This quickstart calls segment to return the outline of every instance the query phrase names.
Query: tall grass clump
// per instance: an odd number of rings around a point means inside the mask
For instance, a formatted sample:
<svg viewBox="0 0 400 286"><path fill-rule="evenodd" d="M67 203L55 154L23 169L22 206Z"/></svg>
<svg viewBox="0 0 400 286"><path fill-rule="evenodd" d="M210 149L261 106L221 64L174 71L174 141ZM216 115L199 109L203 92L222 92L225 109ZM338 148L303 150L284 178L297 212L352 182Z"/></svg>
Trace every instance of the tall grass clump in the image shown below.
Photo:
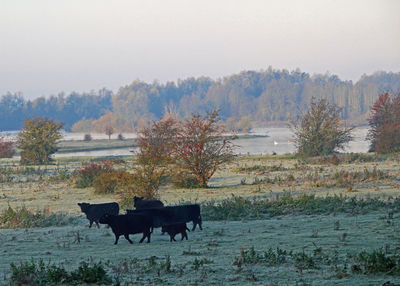
<svg viewBox="0 0 400 286"><path fill-rule="evenodd" d="M65 215L50 213L46 208L42 211L33 212L29 210L24 206L20 208L15 208L15 209L8 205L8 208L4 210L0 213L0 228L28 228L37 227L60 226L65 225L69 223L71 219L68 219Z"/></svg>

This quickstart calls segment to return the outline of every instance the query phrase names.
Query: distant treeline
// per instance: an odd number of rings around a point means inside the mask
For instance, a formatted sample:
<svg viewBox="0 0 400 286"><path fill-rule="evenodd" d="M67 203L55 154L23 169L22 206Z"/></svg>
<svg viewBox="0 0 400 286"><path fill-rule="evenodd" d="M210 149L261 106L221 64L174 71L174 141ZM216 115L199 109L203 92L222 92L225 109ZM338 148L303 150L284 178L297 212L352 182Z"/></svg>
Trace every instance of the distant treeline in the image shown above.
<svg viewBox="0 0 400 286"><path fill-rule="evenodd" d="M67 96L62 93L56 96L51 96L48 98L40 97L33 100L25 100L21 93L13 94L9 93L1 97L0 104L0 131L19 130L23 125L24 120L35 117L45 117L59 121L64 123L64 128L68 130L78 121L84 118L98 118L104 114L107 110L112 110L112 104L111 102L112 92L105 89L95 92L79 94L74 92Z"/></svg>
<svg viewBox="0 0 400 286"><path fill-rule="evenodd" d="M181 117L186 117L196 112L203 112L214 109L221 109L220 116L228 123L229 127L239 129L248 127L250 122L261 125L267 122L286 121L297 116L301 110L307 109L312 97L320 98L324 97L343 108L343 118L354 123L366 123L369 109L383 91L400 92L400 73L380 72L368 76L364 74L358 82L344 81L333 75L310 75L300 71L274 70L270 68L264 71L247 71L215 80L206 77L192 78L161 84L157 82L149 83L135 81L128 85L120 88L116 95L104 89L97 93L83 94L73 93L67 96L61 95L27 101L19 94L9 94L2 96L0 103L0 130L12 130L21 128L24 119L36 116L44 116L64 122L66 129L70 129L76 122L86 119L76 125L77 129L83 126L90 129L90 123L104 115L108 120L97 120L98 123L107 121L112 123L114 128L122 131L133 130L144 122L159 119L166 111L175 113Z"/></svg>

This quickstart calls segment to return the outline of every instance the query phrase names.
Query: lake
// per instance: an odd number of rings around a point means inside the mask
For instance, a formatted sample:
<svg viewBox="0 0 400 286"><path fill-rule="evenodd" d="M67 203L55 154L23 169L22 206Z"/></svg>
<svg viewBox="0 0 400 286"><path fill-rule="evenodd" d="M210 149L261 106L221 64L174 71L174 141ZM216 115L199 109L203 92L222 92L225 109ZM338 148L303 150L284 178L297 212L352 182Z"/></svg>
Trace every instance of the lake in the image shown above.
<svg viewBox="0 0 400 286"><path fill-rule="evenodd" d="M234 140L233 142L236 146L235 151L236 154L248 154L252 155L265 154L278 154L295 153L295 146L293 143L293 134L289 128L283 127L270 127L268 128L255 128L250 131L250 135L260 135L265 137L243 138ZM368 130L366 127L360 127L353 130L354 140L350 142L346 149L342 152L366 153L369 148L369 142L365 140ZM123 156L132 155L133 148L121 148L121 149L80 152L60 153L53 155L57 158L62 157L87 156ZM84 134L70 133L65 133L64 140L82 140ZM101 139L108 138L105 134L92 134L93 139ZM125 138L134 138L136 134L123 134Z"/></svg>

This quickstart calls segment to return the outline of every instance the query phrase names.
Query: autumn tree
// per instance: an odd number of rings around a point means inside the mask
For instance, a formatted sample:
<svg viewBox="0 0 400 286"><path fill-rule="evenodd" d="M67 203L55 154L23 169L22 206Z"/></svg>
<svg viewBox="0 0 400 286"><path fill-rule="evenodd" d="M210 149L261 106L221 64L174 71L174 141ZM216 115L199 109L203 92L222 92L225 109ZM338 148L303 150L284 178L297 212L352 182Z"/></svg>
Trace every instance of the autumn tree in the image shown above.
<svg viewBox="0 0 400 286"><path fill-rule="evenodd" d="M94 131L101 133L103 132L108 136L110 141L111 136L114 132L114 126L116 126L116 120L114 115L112 112L108 111L107 113L102 116L98 119L94 121L93 122Z"/></svg>
<svg viewBox="0 0 400 286"><path fill-rule="evenodd" d="M400 93L392 95L388 92L383 92L379 97L371 108L371 113L368 121L370 129L366 138L371 141L370 150L379 153L385 153L400 152Z"/></svg>
<svg viewBox="0 0 400 286"><path fill-rule="evenodd" d="M172 154L177 131L176 121L173 117L165 116L156 122L155 122L149 127L141 129L138 133L138 147L139 149L136 154L136 163L133 168L133 173L135 178L134 182L138 193L147 198L153 198L159 187L169 174L169 165L173 159Z"/></svg>
<svg viewBox="0 0 400 286"><path fill-rule="evenodd" d="M13 142L5 140L3 136L0 136L0 158L12 158L15 153L14 144Z"/></svg>
<svg viewBox="0 0 400 286"><path fill-rule="evenodd" d="M105 135L106 134L109 138L110 141L111 137L111 136L114 132L114 128L110 125L106 125L104 128Z"/></svg>
<svg viewBox="0 0 400 286"><path fill-rule="evenodd" d="M178 131L174 152L176 163L181 166L182 170L185 170L195 177L200 187L207 187L208 182L221 164L231 161L233 158L233 145L229 138L223 136L225 130L222 124L219 124L219 111L216 110L203 117L199 114L195 114L190 118L180 124Z"/></svg>
<svg viewBox="0 0 400 286"><path fill-rule="evenodd" d="M348 142L352 140L351 132L353 128L349 128L342 125L341 118L341 113L342 109L336 105L328 102L326 98L318 99L312 98L310 108L301 114L299 120L290 122L290 126L293 132L295 137L294 141L297 148L297 153L302 156L315 156L332 154L339 149L343 149Z"/></svg>
<svg viewBox="0 0 400 286"><path fill-rule="evenodd" d="M53 120L38 117L24 121L24 125L17 138L17 147L21 150L20 154L21 158L20 161L24 164L28 163L43 164L48 163L52 159L49 157L57 151L56 145L58 140L62 137L61 130L63 124Z"/></svg>

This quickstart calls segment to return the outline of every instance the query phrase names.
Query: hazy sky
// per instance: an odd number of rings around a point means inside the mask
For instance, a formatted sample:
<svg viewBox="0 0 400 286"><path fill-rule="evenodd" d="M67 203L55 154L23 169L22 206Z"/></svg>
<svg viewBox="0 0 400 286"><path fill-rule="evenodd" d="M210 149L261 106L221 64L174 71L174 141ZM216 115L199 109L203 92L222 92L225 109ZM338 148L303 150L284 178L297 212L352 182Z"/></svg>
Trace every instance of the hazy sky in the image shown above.
<svg viewBox="0 0 400 286"><path fill-rule="evenodd" d="M270 66L279 69L285 68L291 70L297 68L312 74L329 72L343 79L358 80L363 73L370 74L379 70L400 72L400 0L338 0L334 1L312 0L307 1L295 0L258 1L254 0L140 0L0 0L0 94L20 91L29 98L61 92L97 90L104 87L114 90L137 79L151 82L156 79L161 82L205 75L216 78L246 70L266 69Z"/></svg>

